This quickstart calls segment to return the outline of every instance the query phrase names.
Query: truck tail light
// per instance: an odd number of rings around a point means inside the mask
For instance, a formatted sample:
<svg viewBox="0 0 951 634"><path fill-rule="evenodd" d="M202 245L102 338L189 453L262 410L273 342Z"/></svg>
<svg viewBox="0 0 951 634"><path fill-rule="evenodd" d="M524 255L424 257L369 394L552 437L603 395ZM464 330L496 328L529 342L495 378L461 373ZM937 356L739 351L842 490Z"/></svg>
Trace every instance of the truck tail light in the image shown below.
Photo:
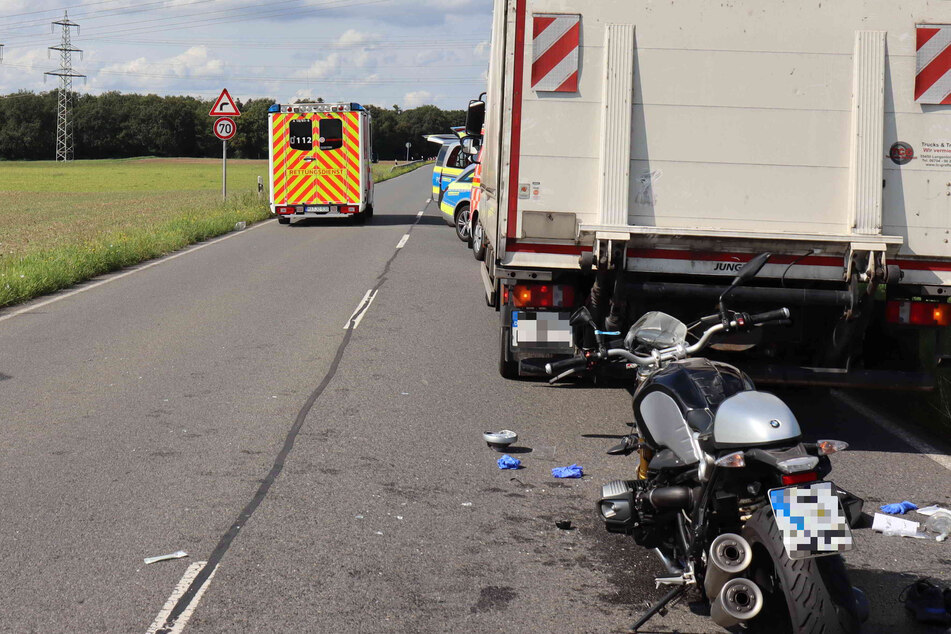
<svg viewBox="0 0 951 634"><path fill-rule="evenodd" d="M358 213L359 209L358 206L355 206L349 205L341 208L341 212L346 213Z"/></svg>
<svg viewBox="0 0 951 634"><path fill-rule="evenodd" d="M560 308L573 307L575 299L574 289L571 285L543 284L516 284L512 289L513 304L517 307L548 308Z"/></svg>
<svg viewBox="0 0 951 634"><path fill-rule="evenodd" d="M282 215L291 214L295 213L295 208L292 206L276 206L275 209L276 214Z"/></svg>
<svg viewBox="0 0 951 634"><path fill-rule="evenodd" d="M914 301L888 301L886 307L886 320L890 323L921 326L946 326L951 325L951 305L938 303Z"/></svg>

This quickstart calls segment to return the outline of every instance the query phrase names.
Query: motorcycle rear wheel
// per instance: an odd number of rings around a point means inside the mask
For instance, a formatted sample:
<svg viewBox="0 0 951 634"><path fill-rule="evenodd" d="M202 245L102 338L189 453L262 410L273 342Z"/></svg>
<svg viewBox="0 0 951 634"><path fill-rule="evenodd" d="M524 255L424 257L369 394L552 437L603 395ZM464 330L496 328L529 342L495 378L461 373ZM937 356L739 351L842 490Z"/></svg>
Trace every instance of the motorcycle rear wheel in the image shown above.
<svg viewBox="0 0 951 634"><path fill-rule="evenodd" d="M855 597L841 556L835 555L804 559L791 559L787 556L780 531L774 519L772 509L767 506L754 513L743 529L743 535L753 547L753 559L748 576L758 584L763 593L765 604L759 616L750 622L749 632L792 632L796 634L853 634L859 631L860 624Z"/></svg>

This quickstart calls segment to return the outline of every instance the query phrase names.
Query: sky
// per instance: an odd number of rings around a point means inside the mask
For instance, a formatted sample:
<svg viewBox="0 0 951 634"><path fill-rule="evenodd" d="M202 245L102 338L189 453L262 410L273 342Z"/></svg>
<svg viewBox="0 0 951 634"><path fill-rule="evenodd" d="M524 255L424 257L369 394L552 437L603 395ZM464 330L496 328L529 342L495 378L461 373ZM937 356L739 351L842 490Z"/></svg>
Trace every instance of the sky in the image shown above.
<svg viewBox="0 0 951 634"><path fill-rule="evenodd" d="M71 46L84 52L71 54L73 70L87 77L72 80L75 92L97 94L108 91L164 95L191 95L213 100L225 87L235 99L270 98L280 102L321 97L326 101L355 102L407 109L430 103L445 109L463 108L485 88L493 0L137 0L0 0L0 96L23 90L39 92L58 88L59 78L43 74L60 68L60 53L47 48L62 45L62 27L51 25L67 16L80 27L70 29Z"/></svg>

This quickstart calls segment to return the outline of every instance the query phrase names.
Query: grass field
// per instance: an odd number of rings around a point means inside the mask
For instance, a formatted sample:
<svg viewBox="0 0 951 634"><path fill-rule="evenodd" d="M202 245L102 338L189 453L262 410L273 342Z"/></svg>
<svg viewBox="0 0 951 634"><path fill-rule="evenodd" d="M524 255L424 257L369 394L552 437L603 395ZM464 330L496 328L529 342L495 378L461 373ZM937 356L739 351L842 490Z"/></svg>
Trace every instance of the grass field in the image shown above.
<svg viewBox="0 0 951 634"><path fill-rule="evenodd" d="M228 160L228 202L221 201L221 162L216 159L127 159L123 160L77 161L67 164L51 162L0 162L0 307L18 303L116 269L146 260L232 230L237 222L253 223L267 218L267 161ZM404 173L387 162L373 165L376 183ZM265 178L264 199L257 196L257 176Z"/></svg>

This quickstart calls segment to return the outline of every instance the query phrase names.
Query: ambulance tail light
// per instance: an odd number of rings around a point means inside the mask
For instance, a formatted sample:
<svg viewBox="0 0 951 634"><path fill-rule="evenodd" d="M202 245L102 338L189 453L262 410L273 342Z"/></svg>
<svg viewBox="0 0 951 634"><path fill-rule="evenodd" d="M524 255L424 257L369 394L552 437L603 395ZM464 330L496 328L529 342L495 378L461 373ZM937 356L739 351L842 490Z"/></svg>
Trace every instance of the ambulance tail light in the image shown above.
<svg viewBox="0 0 951 634"><path fill-rule="evenodd" d="M282 215L293 214L295 213L295 206L276 206L275 209L276 214Z"/></svg>
<svg viewBox="0 0 951 634"><path fill-rule="evenodd" d="M359 212L359 207L352 205L348 205L346 206L342 206L340 210L343 213L348 213L353 214Z"/></svg>
<svg viewBox="0 0 951 634"><path fill-rule="evenodd" d="M938 303L914 301L888 301L886 307L886 319L888 323L919 326L951 326L951 305Z"/></svg>
<svg viewBox="0 0 951 634"><path fill-rule="evenodd" d="M574 288L569 285L565 285L542 283L532 283L530 284L516 284L512 289L511 294L514 306L521 308L525 307L534 308L566 308L574 306L575 297Z"/></svg>

